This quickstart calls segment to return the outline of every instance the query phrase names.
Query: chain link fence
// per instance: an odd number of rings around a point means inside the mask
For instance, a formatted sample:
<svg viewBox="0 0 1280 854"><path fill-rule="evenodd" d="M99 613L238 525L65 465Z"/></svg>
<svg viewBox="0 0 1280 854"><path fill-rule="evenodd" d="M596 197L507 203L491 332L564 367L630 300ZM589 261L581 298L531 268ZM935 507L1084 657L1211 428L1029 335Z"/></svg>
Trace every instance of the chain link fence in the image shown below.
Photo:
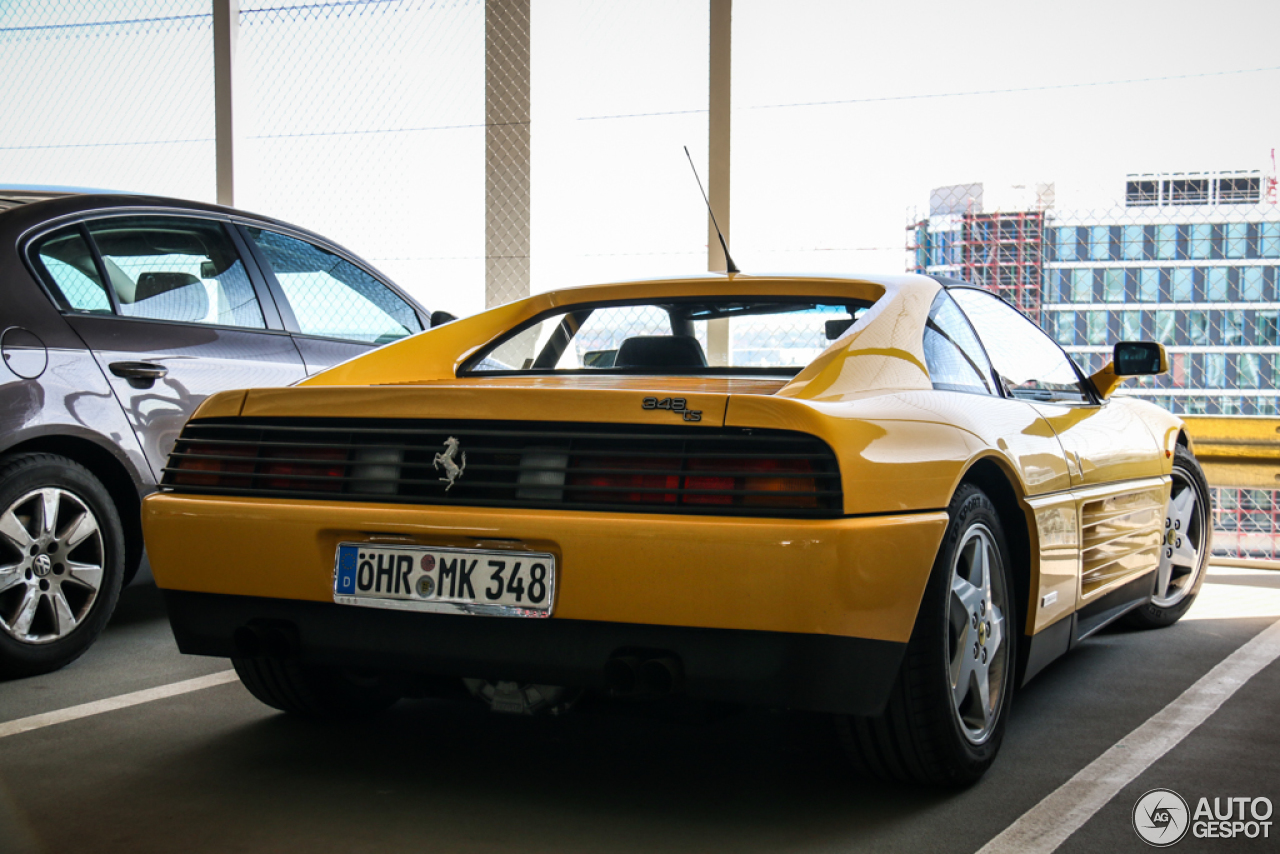
<svg viewBox="0 0 1280 854"><path fill-rule="evenodd" d="M695 273L707 269L707 212L682 147L687 145L705 184L708 173L709 20L707 3L682 0L652 0L603 3L593 0L534 0L533 5L532 72L532 229L533 261L531 277L533 292L591 283Z"/></svg>
<svg viewBox="0 0 1280 854"><path fill-rule="evenodd" d="M484 18L484 2L432 2L428 0L380 0L376 2L299 2L295 0L241 0L239 100L245 128L237 205L292 221L335 239L373 263L431 309L442 308L464 315L484 308Z"/></svg>
<svg viewBox="0 0 1280 854"><path fill-rule="evenodd" d="M1173 362L1168 376L1128 384L1126 389L1179 413L1280 416L1280 230L1273 163L1258 163L1275 121L1251 100L1275 68L1243 68L1231 40L1204 39L1154 2L1111 9L1104 28L1081 15L1048 23L1017 5L973 11L931 0L900 9L737 0L734 11L734 257L746 271L900 270L902 239L897 212L916 204L908 225L909 268L960 276L1001 292L1038 321L1089 370L1097 369L1115 339L1152 338L1166 343ZM237 205L312 227L369 259L428 306L465 314L527 293L590 282L688 273L706 267L706 215L681 147L707 177L708 26L707 5L676 0L605 3L583 0L240 0ZM215 196L213 25L209 0L12 0L0 5L0 180L126 189L212 201ZM1240 554L1250 553L1277 521L1275 491L1221 493L1218 521ZM910 32L914 43L967 46L942 82L931 63L891 63L874 46L848 51L850 33ZM1213 103L1223 116L1251 116L1248 126L1175 149L1168 125L1190 103ZM1219 14L1265 26L1280 16L1240 0L1224 0ZM1117 165L1195 164L1210 171L1101 175ZM980 173L998 168L1048 177L1015 187ZM1082 43L1097 47L1088 69L1043 60L1077 53ZM1025 116L1043 116L1065 133L1027 134ZM1106 128L1106 161L1079 141ZM993 15L1006 21L997 36L986 23Z"/></svg>
<svg viewBox="0 0 1280 854"><path fill-rule="evenodd" d="M537 291L595 281L687 273L706 267L705 213L681 146L688 145L706 178L708 24L705 6L676 0L607 4L584 0L330 0L240 0L236 87L236 206L292 221L333 238L371 261L429 307L465 314ZM2 181L145 191L212 202L216 197L213 42L211 0L18 0L0 6L0 69L3 73Z"/></svg>
<svg viewBox="0 0 1280 854"><path fill-rule="evenodd" d="M0 181L148 192L211 201L215 198L212 26L209 0L86 0L77 3L48 0L11 0L0 5L0 140Z"/></svg>

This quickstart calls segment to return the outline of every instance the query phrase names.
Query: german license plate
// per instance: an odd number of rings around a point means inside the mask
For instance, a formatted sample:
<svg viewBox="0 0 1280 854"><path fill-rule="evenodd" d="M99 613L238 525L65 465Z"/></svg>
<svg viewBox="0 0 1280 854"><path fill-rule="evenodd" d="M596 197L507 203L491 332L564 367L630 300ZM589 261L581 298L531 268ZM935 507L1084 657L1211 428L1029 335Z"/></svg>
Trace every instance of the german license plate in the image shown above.
<svg viewBox="0 0 1280 854"><path fill-rule="evenodd" d="M340 604L399 610L447 612L498 616L549 617L552 611L555 589L555 557L550 554L521 551L440 548L340 542L335 559L334 601Z"/></svg>

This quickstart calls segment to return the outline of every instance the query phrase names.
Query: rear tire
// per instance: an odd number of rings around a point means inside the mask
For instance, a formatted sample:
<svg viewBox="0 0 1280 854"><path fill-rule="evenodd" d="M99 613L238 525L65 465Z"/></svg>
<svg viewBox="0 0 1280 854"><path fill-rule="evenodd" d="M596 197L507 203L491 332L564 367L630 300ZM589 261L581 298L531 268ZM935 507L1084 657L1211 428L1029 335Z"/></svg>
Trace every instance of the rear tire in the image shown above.
<svg viewBox="0 0 1280 854"><path fill-rule="evenodd" d="M1212 509L1209 488L1201 467L1191 452L1181 444L1175 448L1170 500L1166 512L1160 560L1156 580L1156 588L1151 601L1126 615L1126 621L1132 626L1145 629L1167 627L1178 621L1191 607L1204 581L1205 571L1212 549Z"/></svg>
<svg viewBox="0 0 1280 854"><path fill-rule="evenodd" d="M306 667L287 659L235 657L232 663L242 683L251 694L265 704L285 712L316 719L339 720L369 717L387 709L399 699L398 695L382 685L376 678L364 679L338 670Z"/></svg>
<svg viewBox="0 0 1280 854"><path fill-rule="evenodd" d="M854 763L874 776L904 782L950 787L968 786L980 779L995 759L1003 737L1013 691L1018 625L1006 539L995 507L979 488L962 484L948 508L950 519L924 595L906 655L886 708L880 716L837 718L842 740Z"/></svg>
<svg viewBox="0 0 1280 854"><path fill-rule="evenodd" d="M27 453L0 460L0 677L30 676L55 671L81 656L99 636L115 608L121 588L125 548L123 527L109 492L89 470L66 457L45 453Z"/></svg>

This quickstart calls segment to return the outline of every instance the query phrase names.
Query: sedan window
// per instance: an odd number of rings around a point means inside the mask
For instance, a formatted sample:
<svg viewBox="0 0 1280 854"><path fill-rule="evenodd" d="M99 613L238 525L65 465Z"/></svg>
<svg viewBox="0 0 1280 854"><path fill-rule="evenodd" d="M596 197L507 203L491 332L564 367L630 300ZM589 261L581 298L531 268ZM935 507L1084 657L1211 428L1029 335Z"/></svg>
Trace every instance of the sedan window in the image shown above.
<svg viewBox="0 0 1280 854"><path fill-rule="evenodd" d="M380 280L346 259L306 241L258 228L246 228L248 233L266 259L292 309L299 331L303 334L381 344L403 338L423 329L416 312Z"/></svg>
<svg viewBox="0 0 1280 854"><path fill-rule="evenodd" d="M243 263L221 222L173 217L139 216L97 220L88 224L89 232L97 245L119 305L120 314L127 317L252 328L265 328L264 318Z"/></svg>
<svg viewBox="0 0 1280 854"><path fill-rule="evenodd" d="M103 314L112 314L110 300L97 269L90 249L76 226L43 237L34 247L34 254L47 282L51 285L64 308L74 311Z"/></svg>
<svg viewBox="0 0 1280 854"><path fill-rule="evenodd" d="M1073 402L1090 402L1072 362L1065 352L1037 326L1004 301L989 293L971 288L955 288L948 291L961 307L977 332L1007 393L1016 398L1042 401Z"/></svg>

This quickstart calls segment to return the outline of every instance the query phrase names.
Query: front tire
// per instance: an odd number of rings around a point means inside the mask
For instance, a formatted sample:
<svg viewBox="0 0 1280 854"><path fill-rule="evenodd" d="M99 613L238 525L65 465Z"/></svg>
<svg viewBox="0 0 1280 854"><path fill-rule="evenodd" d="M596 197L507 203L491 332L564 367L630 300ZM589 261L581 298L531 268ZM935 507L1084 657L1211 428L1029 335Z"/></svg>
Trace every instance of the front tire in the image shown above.
<svg viewBox="0 0 1280 854"><path fill-rule="evenodd" d="M124 537L121 521L107 490L89 470L67 458L47 453L18 454L0 462L0 676L13 677L37 675L60 669L84 653L103 630L117 603L123 575Z"/></svg>
<svg viewBox="0 0 1280 854"><path fill-rule="evenodd" d="M978 487L962 485L949 506L950 521L931 574L902 667L883 715L875 717L838 719L844 743L855 763L875 776L905 782L954 787L967 786L979 780L993 762L1002 741L1013 690L1018 626L1006 539L996 508Z"/></svg>
<svg viewBox="0 0 1280 854"><path fill-rule="evenodd" d="M1175 448L1170 499L1166 512L1160 560L1156 575L1155 591L1150 602L1130 612L1126 618L1130 625L1145 629L1166 627L1175 623L1189 610L1202 585L1211 551L1212 531L1212 510L1209 488L1201 467L1193 454L1182 445Z"/></svg>

